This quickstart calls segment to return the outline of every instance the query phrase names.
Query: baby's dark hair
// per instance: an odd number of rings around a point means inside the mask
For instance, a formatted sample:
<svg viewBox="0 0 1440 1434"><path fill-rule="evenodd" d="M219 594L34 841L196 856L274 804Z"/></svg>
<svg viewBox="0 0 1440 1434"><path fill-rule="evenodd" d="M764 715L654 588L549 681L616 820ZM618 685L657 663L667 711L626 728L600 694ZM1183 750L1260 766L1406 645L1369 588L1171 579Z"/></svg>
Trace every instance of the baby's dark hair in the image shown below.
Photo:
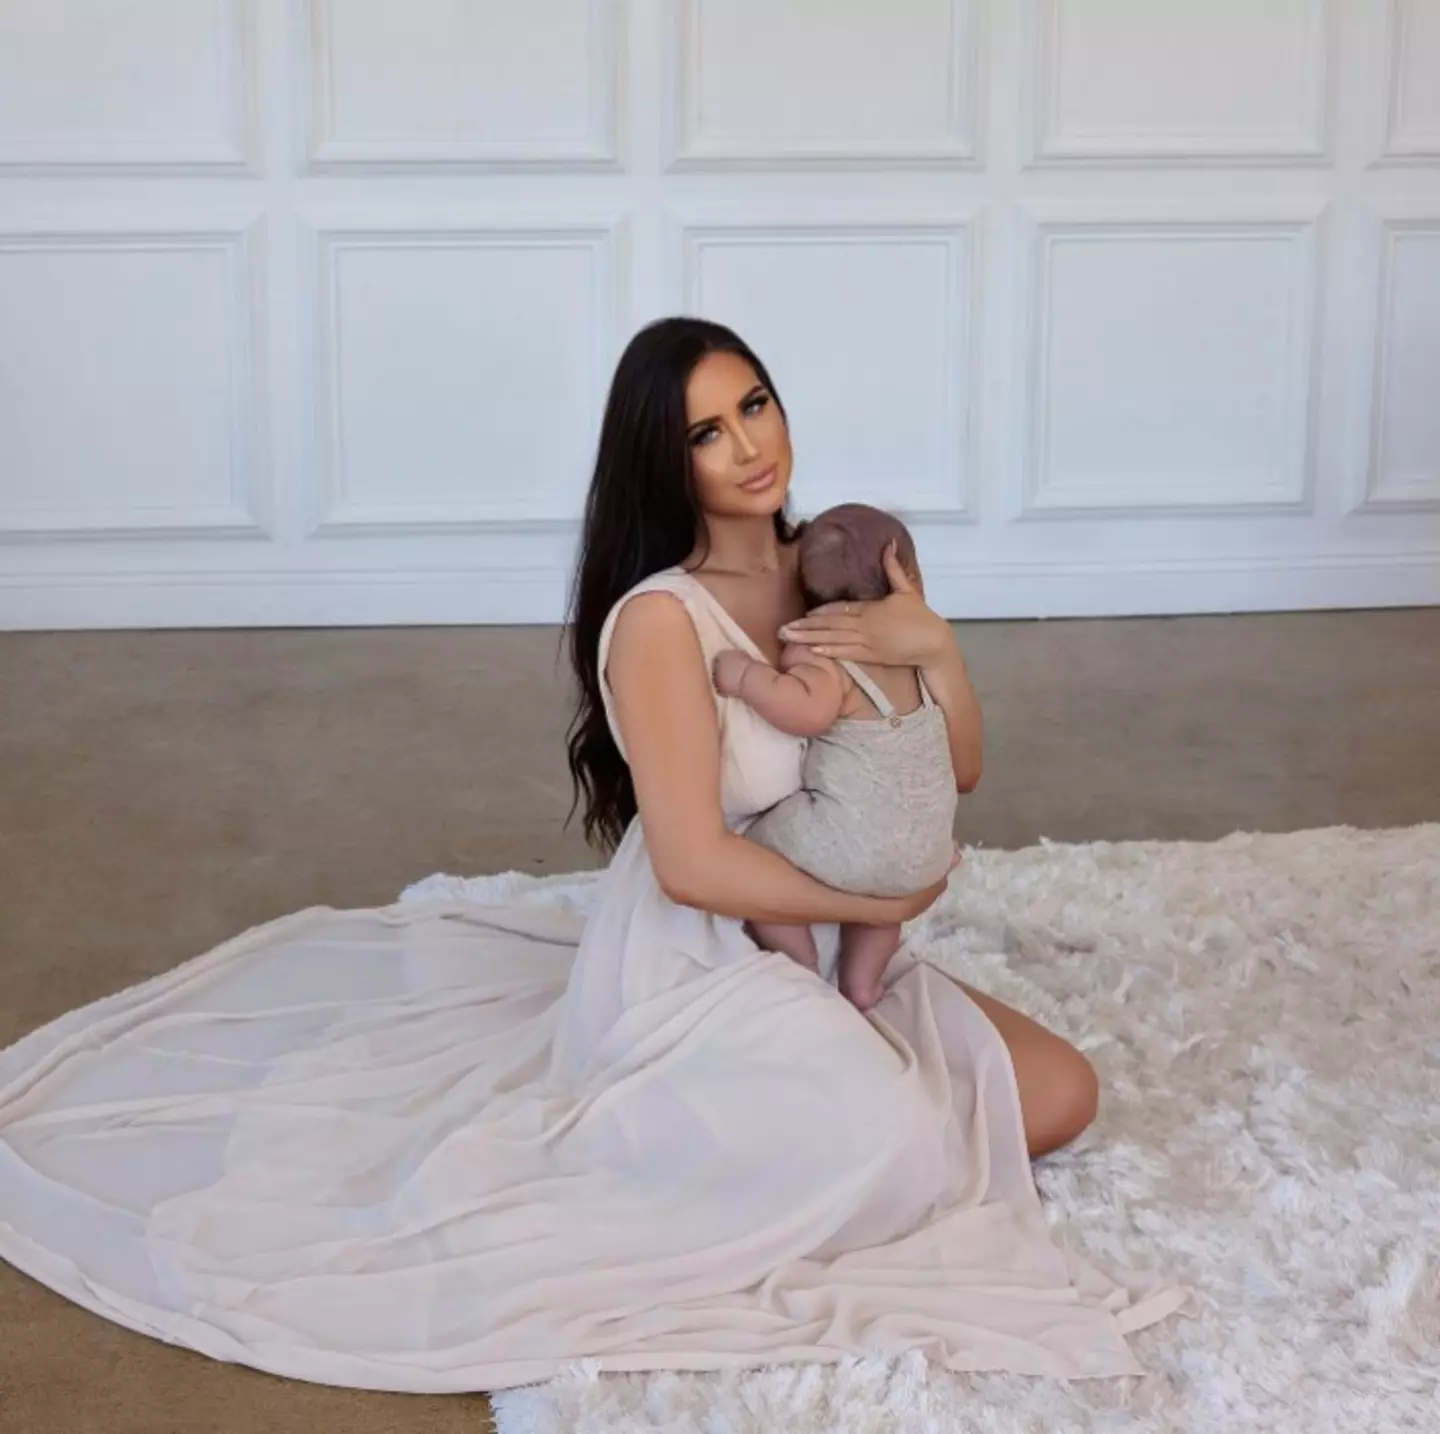
<svg viewBox="0 0 1440 1434"><path fill-rule="evenodd" d="M899 562L908 574L918 570L913 540L906 526L893 515L869 505L850 503L828 509L801 527L799 535L799 572L808 608L832 602L877 600L890 594L890 584L883 565L884 550L893 540Z"/></svg>

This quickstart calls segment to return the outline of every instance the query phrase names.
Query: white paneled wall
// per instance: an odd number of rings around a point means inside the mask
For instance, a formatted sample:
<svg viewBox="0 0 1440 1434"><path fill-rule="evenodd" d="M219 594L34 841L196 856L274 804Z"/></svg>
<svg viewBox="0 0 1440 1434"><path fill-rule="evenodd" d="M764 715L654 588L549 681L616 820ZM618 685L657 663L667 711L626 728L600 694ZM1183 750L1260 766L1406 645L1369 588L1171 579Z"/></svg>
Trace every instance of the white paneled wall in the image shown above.
<svg viewBox="0 0 1440 1434"><path fill-rule="evenodd" d="M700 312L737 326L771 366L793 418L801 510L856 496L896 507L915 525L932 599L953 617L1144 613L1440 603L1440 0L406 0L0 0L0 625L12 627L555 621L561 613L608 375L633 329L663 312Z"/></svg>

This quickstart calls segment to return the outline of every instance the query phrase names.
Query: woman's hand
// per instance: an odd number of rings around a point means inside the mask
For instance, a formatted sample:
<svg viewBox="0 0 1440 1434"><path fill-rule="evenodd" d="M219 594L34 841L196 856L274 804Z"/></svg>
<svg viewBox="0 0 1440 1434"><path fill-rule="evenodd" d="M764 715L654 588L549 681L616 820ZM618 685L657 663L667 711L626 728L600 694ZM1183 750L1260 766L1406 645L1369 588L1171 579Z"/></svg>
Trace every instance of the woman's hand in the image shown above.
<svg viewBox="0 0 1440 1434"><path fill-rule="evenodd" d="M900 564L893 543L887 547L883 560L892 593L879 601L827 604L779 630L782 640L808 646L824 657L885 666L930 668L954 654L955 646L949 624L926 605L921 589Z"/></svg>
<svg viewBox="0 0 1440 1434"><path fill-rule="evenodd" d="M904 924L917 918L932 907L948 890L949 876L962 862L962 855L957 845L949 871L944 878L921 891L904 897L894 899L889 903L895 906L894 922Z"/></svg>
<svg viewBox="0 0 1440 1434"><path fill-rule="evenodd" d="M972 792L980 780L983 750L983 718L959 648L947 622L925 604L923 590L898 561L893 544L885 550L884 565L892 591L888 597L872 602L828 604L780 630L783 640L811 647L816 653L832 659L920 669L932 696L944 711L957 791Z"/></svg>

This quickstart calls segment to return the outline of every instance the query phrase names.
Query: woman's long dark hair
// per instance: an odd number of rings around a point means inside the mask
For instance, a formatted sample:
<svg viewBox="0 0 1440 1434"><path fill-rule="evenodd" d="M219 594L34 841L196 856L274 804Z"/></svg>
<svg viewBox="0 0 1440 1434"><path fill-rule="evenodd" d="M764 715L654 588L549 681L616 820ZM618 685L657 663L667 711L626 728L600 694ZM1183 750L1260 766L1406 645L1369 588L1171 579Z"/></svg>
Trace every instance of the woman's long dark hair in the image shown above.
<svg viewBox="0 0 1440 1434"><path fill-rule="evenodd" d="M684 561L703 537L703 516L695 489L687 431L686 384L696 365L710 353L729 352L747 361L784 415L778 393L760 360L736 334L720 324L679 316L654 322L634 336L618 363L606 405L585 512L580 554L570 603L569 654L579 689L579 705L569 730L568 754L577 807L583 803L586 840L606 851L616 847L637 811L632 777L609 730L602 699L599 643L605 619L622 596L645 578ZM775 514L776 532L784 542L793 536L784 512Z"/></svg>

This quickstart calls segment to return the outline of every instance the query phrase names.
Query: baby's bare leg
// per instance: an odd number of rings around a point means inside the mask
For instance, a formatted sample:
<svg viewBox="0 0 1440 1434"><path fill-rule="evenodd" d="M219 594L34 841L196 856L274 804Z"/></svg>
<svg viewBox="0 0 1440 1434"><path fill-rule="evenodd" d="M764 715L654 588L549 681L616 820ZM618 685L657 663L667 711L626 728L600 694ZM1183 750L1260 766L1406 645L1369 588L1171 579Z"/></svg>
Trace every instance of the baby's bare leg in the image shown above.
<svg viewBox="0 0 1440 1434"><path fill-rule="evenodd" d="M881 980L888 965L900 945L901 931L899 926L846 925L841 928L839 963L839 985L842 992L860 1010L867 1011L879 1000L882 993Z"/></svg>
<svg viewBox="0 0 1440 1434"><path fill-rule="evenodd" d="M817 947L811 927L753 922L746 925L751 938L761 949L786 955L812 971L818 971L819 960Z"/></svg>

